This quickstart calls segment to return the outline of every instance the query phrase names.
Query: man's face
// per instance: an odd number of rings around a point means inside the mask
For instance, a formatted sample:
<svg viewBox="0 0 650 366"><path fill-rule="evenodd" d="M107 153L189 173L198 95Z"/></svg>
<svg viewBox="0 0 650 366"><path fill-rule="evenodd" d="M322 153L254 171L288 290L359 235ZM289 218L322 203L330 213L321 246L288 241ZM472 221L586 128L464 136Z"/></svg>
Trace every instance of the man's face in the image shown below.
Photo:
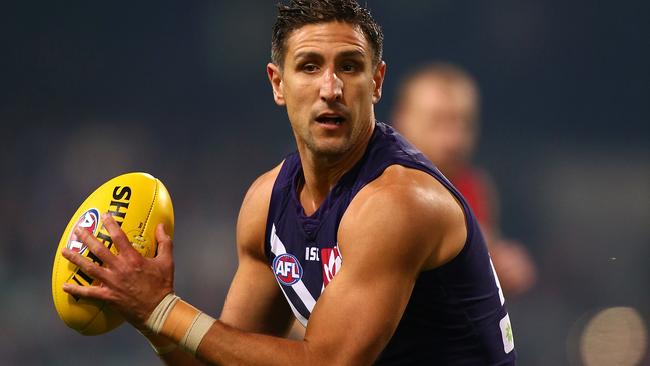
<svg viewBox="0 0 650 366"><path fill-rule="evenodd" d="M354 26L343 22L329 22L325 23L307 25L293 31L286 40L286 53L282 69L273 64L268 64L267 69L273 88L276 103L286 107L299 150L309 152L318 156L342 156L370 135L374 122L373 104L379 101L385 69L383 61L376 69L372 62L373 51L361 30Z"/></svg>
<svg viewBox="0 0 650 366"><path fill-rule="evenodd" d="M407 91L403 103L395 116L400 132L420 150L448 176L452 176L469 161L475 144L476 136L475 116L477 107L475 92L471 86L461 81L454 82L432 78L425 78L414 81Z"/></svg>

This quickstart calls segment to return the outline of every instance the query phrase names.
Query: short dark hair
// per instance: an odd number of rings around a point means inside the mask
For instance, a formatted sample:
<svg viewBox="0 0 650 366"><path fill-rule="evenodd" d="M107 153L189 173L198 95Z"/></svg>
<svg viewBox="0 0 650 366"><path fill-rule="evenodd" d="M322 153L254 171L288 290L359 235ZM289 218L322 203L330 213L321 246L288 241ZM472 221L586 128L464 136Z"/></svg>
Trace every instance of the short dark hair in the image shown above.
<svg viewBox="0 0 650 366"><path fill-rule="evenodd" d="M383 34L380 26L376 23L369 10L363 7L355 0L292 0L287 4L277 3L278 15L273 29L271 58L273 63L281 67L283 64L286 51L286 40L291 32L306 25L336 21L345 22L359 27L365 36L367 41L373 47L373 65L378 65L382 58L383 46Z"/></svg>

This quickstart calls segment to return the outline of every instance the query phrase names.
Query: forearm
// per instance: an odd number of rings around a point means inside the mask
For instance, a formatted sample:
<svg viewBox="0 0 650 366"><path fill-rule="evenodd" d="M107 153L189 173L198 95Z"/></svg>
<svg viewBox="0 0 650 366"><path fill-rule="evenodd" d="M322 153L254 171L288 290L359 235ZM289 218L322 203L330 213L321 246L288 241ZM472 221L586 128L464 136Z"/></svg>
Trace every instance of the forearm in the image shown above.
<svg viewBox="0 0 650 366"><path fill-rule="evenodd" d="M280 365L285 366L289 364L306 365L313 365L316 357L310 357L310 353L306 342L253 333L244 332L218 321L213 325L203 339L198 349L197 357L209 364L222 365Z"/></svg>
<svg viewBox="0 0 650 366"><path fill-rule="evenodd" d="M314 364L309 360L323 361L323 357L314 357L309 350L306 342L293 340L250 332L246 332L216 320L206 315L174 295L170 293L155 309L146 324L147 331L155 334L158 340L161 336L173 346L177 345L179 349L172 352L164 359L174 366L176 361L184 361L177 350L183 350L188 356L198 358L210 364L223 365L241 364L246 365L285 365L289 362L294 362L298 364ZM163 344L158 348L165 349L164 353L168 352L167 344Z"/></svg>

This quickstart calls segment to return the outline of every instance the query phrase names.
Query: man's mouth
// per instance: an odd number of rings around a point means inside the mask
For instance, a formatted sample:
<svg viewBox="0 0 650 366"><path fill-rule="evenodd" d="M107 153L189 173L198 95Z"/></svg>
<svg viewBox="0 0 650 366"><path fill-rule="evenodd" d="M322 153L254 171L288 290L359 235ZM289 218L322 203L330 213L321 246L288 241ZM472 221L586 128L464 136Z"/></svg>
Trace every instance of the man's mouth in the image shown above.
<svg viewBox="0 0 650 366"><path fill-rule="evenodd" d="M339 115L333 114L324 114L319 116L314 120L319 123L323 124L338 125L342 124L345 120L345 118Z"/></svg>

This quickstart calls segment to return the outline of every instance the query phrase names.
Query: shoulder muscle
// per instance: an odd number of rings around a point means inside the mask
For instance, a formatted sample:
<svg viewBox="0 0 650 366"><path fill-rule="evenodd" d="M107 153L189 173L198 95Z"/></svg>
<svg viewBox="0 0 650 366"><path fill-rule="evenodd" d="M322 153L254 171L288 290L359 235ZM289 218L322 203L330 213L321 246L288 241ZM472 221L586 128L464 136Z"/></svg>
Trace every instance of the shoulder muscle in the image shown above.
<svg viewBox="0 0 650 366"><path fill-rule="evenodd" d="M390 167L378 178L362 189L352 201L342 220L339 233L343 247L342 252L350 249L346 243L359 241L358 235L391 238L382 241L385 246L380 249L405 260L405 265L423 270L434 268L447 262L457 255L463 247L466 237L466 230L463 210L452 194L439 182L426 172L395 165Z"/></svg>
<svg viewBox="0 0 650 366"><path fill-rule="evenodd" d="M251 185L246 194L242 203L237 222L236 234L237 236L237 250L240 257L244 254L252 255L256 257L264 256L264 238L267 218L273 186L282 165L282 163L271 170L258 177Z"/></svg>

